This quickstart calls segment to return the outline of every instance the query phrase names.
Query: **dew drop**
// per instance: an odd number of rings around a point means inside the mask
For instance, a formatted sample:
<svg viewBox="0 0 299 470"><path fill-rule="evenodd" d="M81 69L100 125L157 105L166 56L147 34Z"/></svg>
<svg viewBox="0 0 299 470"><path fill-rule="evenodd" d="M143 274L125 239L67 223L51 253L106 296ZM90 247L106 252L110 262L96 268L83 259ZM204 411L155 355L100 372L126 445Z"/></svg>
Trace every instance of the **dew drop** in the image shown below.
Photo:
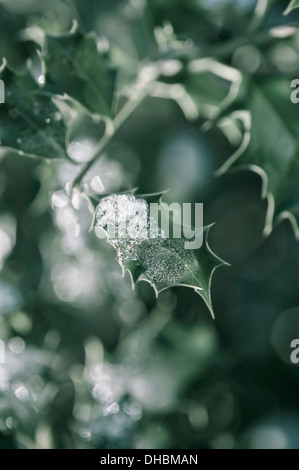
<svg viewBox="0 0 299 470"><path fill-rule="evenodd" d="M17 382L13 384L12 383L12 388L15 394L16 398L17 398L21 401L26 401L28 400L30 395L28 390L22 382Z"/></svg>
<svg viewBox="0 0 299 470"><path fill-rule="evenodd" d="M8 346L11 351L16 354L19 354L23 352L25 348L25 343L22 338L18 337L14 337L9 340Z"/></svg>
<svg viewBox="0 0 299 470"><path fill-rule="evenodd" d="M55 121L61 121L62 117L61 112L60 114L57 110L57 112L55 112L54 119L55 117Z"/></svg>
<svg viewBox="0 0 299 470"><path fill-rule="evenodd" d="M102 193L105 189L104 185L100 177L101 176L94 176L91 181L91 186L93 190L97 193Z"/></svg>
<svg viewBox="0 0 299 470"><path fill-rule="evenodd" d="M79 163L85 163L89 161L93 157L94 153L94 145L91 141L85 140L83 140L79 142L73 142L68 145L67 152L70 158L75 161Z"/></svg>
<svg viewBox="0 0 299 470"><path fill-rule="evenodd" d="M114 402L106 408L107 413L110 414L115 414L119 412L119 404L116 402Z"/></svg>
<svg viewBox="0 0 299 470"><path fill-rule="evenodd" d="M91 430L89 428L83 427L82 427L79 432L79 433L82 438L86 440L90 440L91 438Z"/></svg>
<svg viewBox="0 0 299 470"><path fill-rule="evenodd" d="M6 425L8 429L12 429L14 425L14 421L12 417L8 417L5 422Z"/></svg>
<svg viewBox="0 0 299 470"><path fill-rule="evenodd" d="M56 191L52 196L51 203L52 201L52 207L55 208L60 209L64 207L68 204L68 197L66 193L64 191L60 190L61 191Z"/></svg>
<svg viewBox="0 0 299 470"><path fill-rule="evenodd" d="M44 85L46 81L45 76L46 75L42 74L38 77L38 82L40 85Z"/></svg>

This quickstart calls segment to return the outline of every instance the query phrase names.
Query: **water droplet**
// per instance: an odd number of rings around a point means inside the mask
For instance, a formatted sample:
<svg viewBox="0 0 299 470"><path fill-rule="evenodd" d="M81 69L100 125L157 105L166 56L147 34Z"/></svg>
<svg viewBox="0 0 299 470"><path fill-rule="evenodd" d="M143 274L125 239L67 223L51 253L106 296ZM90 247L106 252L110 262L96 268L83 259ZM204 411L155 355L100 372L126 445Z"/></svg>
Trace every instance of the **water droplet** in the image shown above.
<svg viewBox="0 0 299 470"><path fill-rule="evenodd" d="M92 396L95 400L100 402L104 404L110 403L113 398L113 394L109 384L105 384L100 382L96 384L95 384L92 390Z"/></svg>
<svg viewBox="0 0 299 470"><path fill-rule="evenodd" d="M104 185L100 177L101 176L94 176L91 181L91 186L93 190L97 193L102 193L105 189Z"/></svg>
<svg viewBox="0 0 299 470"><path fill-rule="evenodd" d="M8 417L5 422L6 425L8 429L12 429L14 426L14 419L12 417Z"/></svg>
<svg viewBox="0 0 299 470"><path fill-rule="evenodd" d="M84 163L90 161L94 154L94 145L91 141L85 140L83 140L79 142L73 142L68 145L67 152L70 158L75 161L79 163Z"/></svg>
<svg viewBox="0 0 299 470"><path fill-rule="evenodd" d="M30 395L28 390L22 382L17 382L11 385L16 397L21 401L26 401L28 400Z"/></svg>
<svg viewBox="0 0 299 470"><path fill-rule="evenodd" d="M79 433L82 438L86 440L90 440L91 438L91 430L89 428L83 427L82 427L79 432Z"/></svg>
<svg viewBox="0 0 299 470"><path fill-rule="evenodd" d="M11 351L16 354L19 354L23 352L25 348L25 343L22 338L18 337L14 337L9 340L8 346Z"/></svg>
<svg viewBox="0 0 299 470"><path fill-rule="evenodd" d="M46 81L45 76L46 75L42 74L38 77L38 83L42 85L44 85Z"/></svg>
<svg viewBox="0 0 299 470"><path fill-rule="evenodd" d="M135 420L140 420L142 417L142 408L140 404L141 403L135 402L131 403L129 403L124 406L124 412L130 416Z"/></svg>
<svg viewBox="0 0 299 470"><path fill-rule="evenodd" d="M82 198L80 194L75 194L72 199L72 204L75 209L79 210L81 206L81 202Z"/></svg>
<svg viewBox="0 0 299 470"><path fill-rule="evenodd" d="M97 48L100 53L103 54L109 51L109 43L107 38L103 36L99 38L98 39L97 44Z"/></svg>
<svg viewBox="0 0 299 470"><path fill-rule="evenodd" d="M119 412L119 404L117 402L113 402L111 405L106 408L106 412L109 414L115 414Z"/></svg>
<svg viewBox="0 0 299 470"><path fill-rule="evenodd" d="M67 196L65 192L61 190L60 191L56 191L52 196L51 202L53 208L57 208L58 209L63 208L67 205L69 201Z"/></svg>

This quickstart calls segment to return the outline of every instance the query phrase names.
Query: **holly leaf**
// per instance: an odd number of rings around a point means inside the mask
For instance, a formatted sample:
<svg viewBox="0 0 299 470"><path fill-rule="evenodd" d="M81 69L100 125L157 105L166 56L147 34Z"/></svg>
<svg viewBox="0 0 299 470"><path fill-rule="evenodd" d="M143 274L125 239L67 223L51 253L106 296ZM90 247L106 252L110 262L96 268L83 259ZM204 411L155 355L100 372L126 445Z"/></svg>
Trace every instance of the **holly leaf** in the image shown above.
<svg viewBox="0 0 299 470"><path fill-rule="evenodd" d="M284 15L288 15L292 11L297 8L299 7L299 0L291 0L288 6L284 12Z"/></svg>
<svg viewBox="0 0 299 470"><path fill-rule="evenodd" d="M275 224L286 218L290 220L294 228L297 237L299 238L298 224L299 220L299 192L298 187L299 173L298 148L299 130L297 124L297 109L290 99L291 90L289 81L284 78L276 78L257 84L249 81L245 91L246 95L245 103L246 107L245 111L234 112L231 116L232 120L242 122L244 130L242 144L232 156L219 170L217 174L222 174L228 170L239 169L249 169L260 175L262 179L262 197L268 199L268 206L264 234L269 236Z"/></svg>
<svg viewBox="0 0 299 470"><path fill-rule="evenodd" d="M210 227L201 228L203 239L202 246L198 249L187 249L185 243L187 239L183 236L176 238L172 235L166 238L155 220L151 217L149 209L149 202L158 201L163 204L159 196L136 197L132 194L123 194L104 197L95 208L96 212L96 230L104 231L108 242L116 249L118 261L123 270L129 272L133 286L139 281L149 282L154 289L157 296L162 291L170 287L179 286L190 287L203 298L211 313L214 317L210 291L212 276L216 268L226 263L214 254L208 244L208 234ZM123 216L130 222L129 229L119 232L124 220ZM138 231L142 227L146 230L142 234ZM116 215L119 206L121 208L120 215ZM141 218L141 212L145 216Z"/></svg>
<svg viewBox="0 0 299 470"><path fill-rule="evenodd" d="M82 105L66 95L62 96L44 92L44 88L39 88L28 68L24 74L19 74L10 69L6 63L0 69L0 78L5 85L5 102L0 105L0 146L4 149L15 151L22 156L47 159L68 159L79 164L83 163L93 156L94 149L98 141L106 132L106 127L109 120L97 115L88 113Z"/></svg>
<svg viewBox="0 0 299 470"><path fill-rule="evenodd" d="M5 85L5 103L0 105L0 145L4 148L16 151L21 155L25 155L33 157L40 157L48 159L61 158L67 158L65 147L65 136L67 127L51 97L41 92L36 83L28 71L21 75L14 72L5 64L0 69L0 77L3 81Z"/></svg>
<svg viewBox="0 0 299 470"><path fill-rule="evenodd" d="M51 93L60 95L67 94L76 100L88 109L88 110L102 115L111 116L116 74L114 70L100 51L101 47L99 40L94 33L85 35L80 31L75 23L70 32L62 35L50 35L44 33L43 40L41 57L44 62L45 72L45 76L40 78L44 82L44 90Z"/></svg>

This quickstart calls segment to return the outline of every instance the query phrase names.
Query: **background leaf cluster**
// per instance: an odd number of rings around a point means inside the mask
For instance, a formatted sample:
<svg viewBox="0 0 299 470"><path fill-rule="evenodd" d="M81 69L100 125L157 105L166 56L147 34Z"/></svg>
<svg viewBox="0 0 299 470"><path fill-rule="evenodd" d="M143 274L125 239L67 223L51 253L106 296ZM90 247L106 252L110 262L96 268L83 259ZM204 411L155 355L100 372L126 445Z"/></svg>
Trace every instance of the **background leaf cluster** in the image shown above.
<svg viewBox="0 0 299 470"><path fill-rule="evenodd" d="M264 2L219 0L211 2L190 0L73 1L29 2L0 0L0 56L7 59L0 73L6 84L6 104L0 106L1 171L0 176L0 335L7 345L6 366L0 366L0 446L23 448L164 448L298 448L298 368L289 364L290 340L298 336L298 273L299 249L296 241L298 212L298 109L290 100L290 81L298 76L298 9L285 13L289 2L269 0ZM191 289L173 288L160 294L158 301L148 283L139 283L133 292L129 278L122 279L113 248L89 232L92 217L88 201L79 194L117 193L138 186L141 195L170 188L170 201L205 203L205 225L217 222L209 235L212 249L233 266L216 271L211 291L216 318L213 322L203 301ZM94 152L102 138L107 139L100 157L71 194L70 184L84 168L76 142L84 155ZM139 105L115 134L115 118L120 110L136 99L148 80L152 83Z"/></svg>

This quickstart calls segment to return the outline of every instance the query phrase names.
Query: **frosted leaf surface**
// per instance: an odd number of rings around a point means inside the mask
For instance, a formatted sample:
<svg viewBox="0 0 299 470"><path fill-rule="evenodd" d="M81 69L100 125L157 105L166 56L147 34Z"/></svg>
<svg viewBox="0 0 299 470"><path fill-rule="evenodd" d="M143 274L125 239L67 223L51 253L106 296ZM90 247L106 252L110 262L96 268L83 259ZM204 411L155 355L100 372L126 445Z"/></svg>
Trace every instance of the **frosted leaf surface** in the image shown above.
<svg viewBox="0 0 299 470"><path fill-rule="evenodd" d="M96 208L96 226L105 230L109 242L115 249L117 253L117 259L124 271L128 270L134 283L141 280L148 281L153 287L157 294L168 287L175 286L181 286L192 287L204 300L213 315L210 293L210 286L212 274L217 267L226 264L212 252L207 243L208 227L204 228L204 243L200 249L194 250L185 248L185 238L166 238L164 233L158 225L157 221L150 217L149 205L146 200L132 195L125 194L123 195L111 195L103 198Z"/></svg>

